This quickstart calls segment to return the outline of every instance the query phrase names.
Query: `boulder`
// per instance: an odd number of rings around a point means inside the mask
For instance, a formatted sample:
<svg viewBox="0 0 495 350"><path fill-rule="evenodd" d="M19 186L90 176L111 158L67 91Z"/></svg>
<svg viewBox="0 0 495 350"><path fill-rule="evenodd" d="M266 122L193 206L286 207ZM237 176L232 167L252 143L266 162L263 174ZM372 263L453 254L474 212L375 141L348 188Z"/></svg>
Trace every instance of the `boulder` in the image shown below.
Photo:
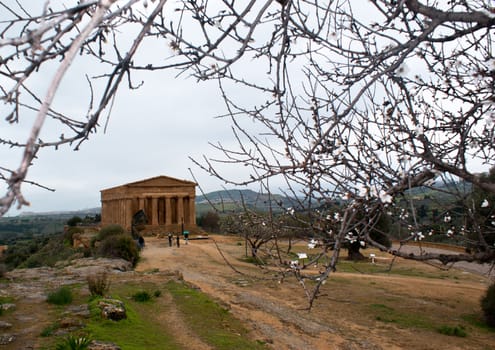
<svg viewBox="0 0 495 350"><path fill-rule="evenodd" d="M98 302L98 307L102 310L101 314L103 318L111 320L118 321L126 318L126 310L123 302L119 300L115 299L103 299Z"/></svg>

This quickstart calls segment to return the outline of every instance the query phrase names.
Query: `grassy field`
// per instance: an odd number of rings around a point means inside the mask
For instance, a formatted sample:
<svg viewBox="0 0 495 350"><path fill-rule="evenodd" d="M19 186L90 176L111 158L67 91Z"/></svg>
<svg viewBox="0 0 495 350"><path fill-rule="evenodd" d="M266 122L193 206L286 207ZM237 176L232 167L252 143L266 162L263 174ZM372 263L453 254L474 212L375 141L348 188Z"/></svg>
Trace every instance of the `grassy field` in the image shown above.
<svg viewBox="0 0 495 350"><path fill-rule="evenodd" d="M138 272L116 273L112 277L108 296L124 301L128 318L117 322L103 319L97 306L98 298L90 297L86 283L70 284L73 298L67 306L19 300L15 295L1 295L0 303L14 302L18 307L0 314L0 320L15 323L23 311L42 315L43 329L29 335L36 338L38 349L55 349L57 344L68 343L68 336L116 343L124 350L145 349L300 349L391 349L424 350L444 349L489 350L495 343L495 331L484 324L479 302L490 282L486 277L456 269L443 270L433 266L397 258L391 267L392 258L378 251L368 250L362 253L376 255L376 264L369 261L353 262L341 258L336 272L331 275L310 312L306 310L305 294L296 280L288 275L282 284L272 277L271 273L244 258L245 247L235 238L217 237L217 243L224 256L219 255L216 246L207 240L194 242L180 248L169 248L165 239L148 240L142 261L137 267ZM89 305L89 316L73 320L68 310L81 305ZM244 274L235 272L226 264L224 258ZM72 329L69 325L82 322L84 326ZM1 348L7 350L14 350L18 344ZM306 251L302 243L295 251Z"/></svg>
<svg viewBox="0 0 495 350"><path fill-rule="evenodd" d="M53 349L57 346L68 343L68 337L92 339L105 342L113 342L125 350L172 350L191 349L180 341L181 336L171 327L172 323L183 322L189 327L188 332L193 333L201 342L214 349L242 349L251 350L264 349L263 345L258 342L250 340L246 338L247 331L241 322L232 316L227 309L222 307L210 298L181 281L173 280L157 282L113 283L108 297L124 301L126 310L127 318L118 322L101 318L101 311L97 305L101 298L85 297L81 291L82 286L73 288L74 299L72 304L89 303L90 317L84 321L84 327L69 334L59 334L60 322L56 321L45 328L41 335L41 349ZM139 294L150 295L149 300L138 301L133 297ZM59 317L64 314L66 307L56 307ZM174 314L173 318L168 316Z"/></svg>

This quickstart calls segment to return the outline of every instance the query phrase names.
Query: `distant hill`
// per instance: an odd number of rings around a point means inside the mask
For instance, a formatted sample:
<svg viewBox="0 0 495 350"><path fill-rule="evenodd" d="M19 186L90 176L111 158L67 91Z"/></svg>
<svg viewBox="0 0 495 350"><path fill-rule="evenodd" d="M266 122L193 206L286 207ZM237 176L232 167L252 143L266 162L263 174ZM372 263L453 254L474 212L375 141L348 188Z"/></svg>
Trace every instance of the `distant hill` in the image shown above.
<svg viewBox="0 0 495 350"><path fill-rule="evenodd" d="M238 210L242 208L243 202L248 208L263 211L269 210L271 202L273 211L280 211L293 205L293 200L287 197L281 195L275 194L270 195L266 194L262 194L249 189L243 190L224 190L211 192L204 195L196 196L196 209L198 214L212 209L211 207L212 203L218 210L226 212Z"/></svg>
<svg viewBox="0 0 495 350"><path fill-rule="evenodd" d="M270 205L270 198L272 203L272 210L279 211L283 208L287 208L294 205L290 198L277 194L273 194L270 196L266 194L261 194L252 190L246 189L240 190L236 189L230 190L221 190L208 193L205 195L196 196L196 206L198 215L212 209L210 203L214 204L219 210L223 210L227 212L238 210L242 207L243 201L248 208L263 211L268 210ZM17 216L17 218L21 218L25 219L35 217L69 218L76 216L84 218L86 215L93 216L102 212L100 207L91 208L69 211L29 212L23 212ZM15 219L16 217L0 218L0 222L7 219L10 221Z"/></svg>
<svg viewBox="0 0 495 350"><path fill-rule="evenodd" d="M87 215L92 215L99 214L101 213L101 209L100 207L96 207L94 208L90 208L71 211L60 211L38 212L23 212L18 215L24 217L29 216L79 216L83 217Z"/></svg>
<svg viewBox="0 0 495 350"><path fill-rule="evenodd" d="M196 210L198 215L212 209L211 204L215 205L218 210L228 212L239 210L244 202L248 208L263 211L269 210L270 202L271 198L272 210L281 212L282 208L297 207L296 201L288 197L277 194L268 195L259 193L248 189L232 189L215 191L202 195L196 196ZM440 181L432 190L425 187L421 187L406 191L409 196L425 198L445 202L452 200L452 196L448 193L455 188L462 191L471 192L471 184L467 183L453 183L447 184ZM74 216L85 217L86 215L93 216L102 212L100 207L70 211L30 212L22 212L18 217L26 218L29 217L38 217L42 216L46 217L69 218ZM0 223L4 218L0 218Z"/></svg>

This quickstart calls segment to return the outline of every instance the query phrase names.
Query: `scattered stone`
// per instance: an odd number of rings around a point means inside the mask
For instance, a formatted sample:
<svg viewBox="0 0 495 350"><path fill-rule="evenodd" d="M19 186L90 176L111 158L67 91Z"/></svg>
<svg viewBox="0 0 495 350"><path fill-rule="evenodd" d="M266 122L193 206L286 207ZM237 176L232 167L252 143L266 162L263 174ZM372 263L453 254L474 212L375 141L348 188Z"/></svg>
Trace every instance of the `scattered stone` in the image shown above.
<svg viewBox="0 0 495 350"><path fill-rule="evenodd" d="M67 315L80 316L78 317L89 318L90 316L90 312L88 304L81 304L83 305L79 305L69 306L64 314Z"/></svg>
<svg viewBox="0 0 495 350"><path fill-rule="evenodd" d="M11 335L5 334L4 335L0 335L0 345L7 345L11 343L15 340L15 335Z"/></svg>
<svg viewBox="0 0 495 350"><path fill-rule="evenodd" d="M238 280L234 281L234 283L242 287L246 287L250 285L250 282L249 281L240 279L241 280Z"/></svg>
<svg viewBox="0 0 495 350"><path fill-rule="evenodd" d="M125 307L123 302L119 300L115 299L103 299L98 302L99 307L102 311L102 317L106 319L117 321L127 318Z"/></svg>
<svg viewBox="0 0 495 350"><path fill-rule="evenodd" d="M16 305L12 303L3 303L5 304L0 304L0 308L5 311L13 309L15 309Z"/></svg>
<svg viewBox="0 0 495 350"><path fill-rule="evenodd" d="M97 273L107 272L112 271L117 271L124 272L132 270L132 265L129 261L122 259L98 258L83 258L73 260L67 263L70 266L65 266L64 270L68 273L77 275L81 277L85 278L89 275L93 275Z"/></svg>
<svg viewBox="0 0 495 350"><path fill-rule="evenodd" d="M74 318L68 317L63 317L59 322L59 327L64 329L68 328L72 329L76 328L80 328L84 327L84 324L79 320Z"/></svg>
<svg viewBox="0 0 495 350"><path fill-rule="evenodd" d="M121 348L115 344L114 343L95 341L97 340L93 340L90 344L88 348L88 350L121 350Z"/></svg>
<svg viewBox="0 0 495 350"><path fill-rule="evenodd" d="M0 329L8 329L12 327L12 324L4 321L0 321Z"/></svg>

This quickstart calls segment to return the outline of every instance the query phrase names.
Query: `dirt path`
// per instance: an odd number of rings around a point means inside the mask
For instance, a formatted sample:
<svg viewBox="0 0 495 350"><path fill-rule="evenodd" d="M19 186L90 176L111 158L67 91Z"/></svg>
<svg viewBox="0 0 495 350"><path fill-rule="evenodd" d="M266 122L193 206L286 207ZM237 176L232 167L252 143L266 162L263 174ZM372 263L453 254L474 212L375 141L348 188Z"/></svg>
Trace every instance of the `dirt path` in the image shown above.
<svg viewBox="0 0 495 350"><path fill-rule="evenodd" d="M345 282L336 285L337 289L327 288L326 293L318 300L316 308L309 312L304 309L307 305L302 289L293 281L280 285L260 269L239 260L244 250L233 237L213 236L221 249L221 253L212 239L192 241L180 247L169 247L166 239L148 238L146 247L142 253L142 260L137 267L138 272L153 269L179 271L185 279L230 309L233 314L247 324L253 338L264 341L274 349L299 349L318 350L341 349L345 350L364 349L435 349L444 348L446 340L429 330L420 335L416 329L403 329L392 324L378 323L366 316L355 314L355 305L367 304L376 292L376 305L380 306L382 299L403 299L414 308L428 307L427 298L437 300L446 319L456 306L451 304L453 300L476 298L475 306L487 285L481 280L473 284L459 284L457 280L451 281L389 275L357 275L362 287L352 290L345 290L346 278L356 284L356 274L337 273L337 278ZM455 346L456 338L449 349L471 349L476 347ZM229 264L239 272L234 271Z"/></svg>
<svg viewBox="0 0 495 350"><path fill-rule="evenodd" d="M276 349L331 349L328 344L341 344L345 340L337 334L334 329L313 319L310 314L300 309L303 304L297 305L303 301L299 298L279 298L279 294L269 287L253 279L254 275L259 275L259 271L253 271L253 266L239 261L223 249L221 254L212 240L190 241L189 245L183 245L179 248L175 247L170 248L164 239L148 238L146 247L142 253L142 260L137 267L137 271L145 271L155 269L176 270L181 272L185 280L197 286L204 292L213 297L229 308L234 315L250 325L254 338L269 343ZM230 264L234 264L236 269L243 274L235 272L225 261L222 253Z"/></svg>
<svg viewBox="0 0 495 350"><path fill-rule="evenodd" d="M240 260L245 250L237 237L213 236L214 240L195 240L180 247L168 247L168 240L148 237L136 271L149 273L123 272L122 261L100 261L85 268L85 260L62 269L43 268L19 270L9 273L9 282L1 285L0 296L15 296L16 312L7 313L2 319L13 324L12 329L3 330L0 334L15 334L17 340L7 345L0 345L0 350L38 349L39 335L43 329L54 322L58 316L50 314L57 309L45 303L47 291L66 284L84 284L85 276L94 274L93 268L107 268L115 272L111 276L121 283L159 283L178 276L197 287L231 311L233 315L244 322L253 340L264 341L271 349L338 350L435 350L439 349L460 350L484 350L492 348L495 343L495 333L477 329L462 317L479 314L479 301L490 280L477 274L455 271L440 271L432 267L398 259L394 266L416 274L411 276L384 273L366 274L337 272L329 279L311 312L306 311L307 303L303 291L293 278L280 285L272 273ZM158 299L169 311L153 316L174 334L174 339L186 349L211 350L183 320L180 312L174 308L171 295L165 293ZM467 327L468 337L462 338L439 334L435 327L442 325L455 326L459 324ZM384 261L391 258L384 255L379 258ZM383 263L384 271L388 264Z"/></svg>

